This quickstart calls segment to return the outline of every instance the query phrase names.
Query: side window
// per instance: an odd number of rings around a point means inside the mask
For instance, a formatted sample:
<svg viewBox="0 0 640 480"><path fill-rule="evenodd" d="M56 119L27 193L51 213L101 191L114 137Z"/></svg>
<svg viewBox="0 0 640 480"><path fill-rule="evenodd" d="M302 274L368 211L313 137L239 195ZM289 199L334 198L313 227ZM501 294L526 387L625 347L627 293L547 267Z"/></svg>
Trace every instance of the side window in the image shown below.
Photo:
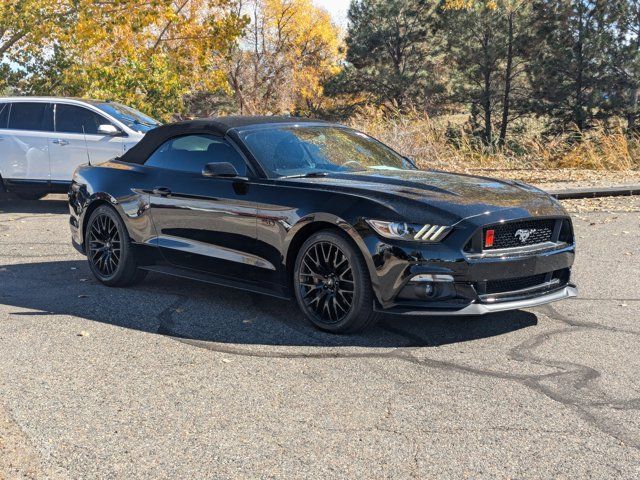
<svg viewBox="0 0 640 480"><path fill-rule="evenodd" d="M78 133L82 134L84 129L84 133L88 134L98 134L98 126L105 124L111 124L108 120L86 108L74 105L64 104L57 104L55 114L55 126L56 132L65 133Z"/></svg>
<svg viewBox="0 0 640 480"><path fill-rule="evenodd" d="M5 129L7 128L9 112L10 104L6 103L0 103L0 129Z"/></svg>
<svg viewBox="0 0 640 480"><path fill-rule="evenodd" d="M201 173L207 163L227 162L234 165L240 176L246 176L247 168L243 158L235 149L222 138L213 135L199 134L182 136L169 140L159 147L146 161L144 165L173 170L196 173Z"/></svg>
<svg viewBox="0 0 640 480"><path fill-rule="evenodd" d="M50 105L46 103L38 103L16 102L11 105L8 124L9 129L23 130L46 131L50 130L50 118L48 114L50 113Z"/></svg>

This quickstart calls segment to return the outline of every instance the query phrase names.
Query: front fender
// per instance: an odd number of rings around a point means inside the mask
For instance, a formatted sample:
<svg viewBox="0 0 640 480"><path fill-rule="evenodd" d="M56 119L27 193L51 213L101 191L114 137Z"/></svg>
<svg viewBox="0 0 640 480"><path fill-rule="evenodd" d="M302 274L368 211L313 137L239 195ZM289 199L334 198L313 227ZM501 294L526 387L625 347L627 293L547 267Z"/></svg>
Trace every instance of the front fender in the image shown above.
<svg viewBox="0 0 640 480"><path fill-rule="evenodd" d="M73 184L69 196L69 204L72 217L76 216L77 232L74 236L74 240L82 246L84 242L84 233L86 229L86 224L91 214L98 206L106 204L115 209L122 219L132 241L136 243L151 243L157 236L149 210L149 200L148 195L136 192L118 197L102 191L94 192L89 192L84 185L74 188Z"/></svg>

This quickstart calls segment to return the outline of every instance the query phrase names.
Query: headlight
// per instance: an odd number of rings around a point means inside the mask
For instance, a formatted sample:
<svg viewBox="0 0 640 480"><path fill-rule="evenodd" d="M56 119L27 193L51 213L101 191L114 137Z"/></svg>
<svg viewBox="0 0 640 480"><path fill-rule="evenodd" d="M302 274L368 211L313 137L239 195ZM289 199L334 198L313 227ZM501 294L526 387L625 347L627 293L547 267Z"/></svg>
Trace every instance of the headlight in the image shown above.
<svg viewBox="0 0 640 480"><path fill-rule="evenodd" d="M384 237L393 239L408 240L430 242L439 242L451 231L451 227L446 226L426 224L427 225L405 223L403 222L389 222L377 220L367 220L367 222L376 232Z"/></svg>

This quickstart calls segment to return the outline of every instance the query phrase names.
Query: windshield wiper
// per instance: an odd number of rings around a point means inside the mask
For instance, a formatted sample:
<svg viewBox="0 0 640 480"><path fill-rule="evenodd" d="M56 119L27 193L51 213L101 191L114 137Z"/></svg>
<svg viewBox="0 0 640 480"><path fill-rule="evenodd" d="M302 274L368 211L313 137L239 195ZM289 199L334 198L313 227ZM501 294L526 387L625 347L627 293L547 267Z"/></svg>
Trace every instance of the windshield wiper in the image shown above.
<svg viewBox="0 0 640 480"><path fill-rule="evenodd" d="M155 127L159 125L159 124L152 123L139 120L140 119L134 119L133 122L134 124L139 125L147 126L151 127Z"/></svg>
<svg viewBox="0 0 640 480"><path fill-rule="evenodd" d="M281 178L287 179L294 178L318 178L327 176L330 172L315 171L314 172L310 172L303 174L299 174L280 177Z"/></svg>

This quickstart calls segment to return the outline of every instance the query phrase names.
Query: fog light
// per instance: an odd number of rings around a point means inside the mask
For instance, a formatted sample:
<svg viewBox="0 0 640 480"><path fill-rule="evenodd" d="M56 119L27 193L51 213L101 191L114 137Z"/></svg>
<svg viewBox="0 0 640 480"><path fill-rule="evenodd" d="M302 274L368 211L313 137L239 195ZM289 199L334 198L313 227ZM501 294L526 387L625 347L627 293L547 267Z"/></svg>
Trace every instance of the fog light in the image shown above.
<svg viewBox="0 0 640 480"><path fill-rule="evenodd" d="M423 288L424 293L427 297L431 297L434 294L435 290L434 285L431 283L425 283L420 286Z"/></svg>
<svg viewBox="0 0 640 480"><path fill-rule="evenodd" d="M410 282L418 282L422 283L431 282L453 282L454 280L453 276L449 275L437 274L419 274L411 278Z"/></svg>
<svg viewBox="0 0 640 480"><path fill-rule="evenodd" d="M456 297L456 292L455 283L449 279L453 280L452 276L440 276L439 274L437 279L435 275L426 275L422 274L418 278L413 277L399 293L397 299L405 301L423 301L433 302L446 300Z"/></svg>

